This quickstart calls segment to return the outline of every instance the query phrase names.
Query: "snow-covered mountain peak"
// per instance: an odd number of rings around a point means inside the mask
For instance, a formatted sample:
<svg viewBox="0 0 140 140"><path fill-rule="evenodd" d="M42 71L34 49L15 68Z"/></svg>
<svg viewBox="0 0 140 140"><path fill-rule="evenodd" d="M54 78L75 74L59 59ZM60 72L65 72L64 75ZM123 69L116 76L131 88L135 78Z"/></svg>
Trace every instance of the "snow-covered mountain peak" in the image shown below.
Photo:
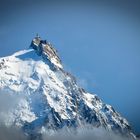
<svg viewBox="0 0 140 140"><path fill-rule="evenodd" d="M84 89L78 86L74 77L70 74L62 69L61 61L55 51L55 49L49 46L45 51L44 47L49 43L44 42L38 37L32 40L32 42L29 49L20 51L13 54L13 55L2 58L0 58L0 94L4 92L15 97L18 95L22 95L20 99L16 104L16 107L10 109L6 115L9 118L5 119L7 125L15 125L20 127L28 134L37 135L35 134L41 133L42 128L49 129L57 130L65 127L70 128L77 128L83 125L90 125L93 127L102 127L110 131L118 132L127 136L132 136L133 134L130 126L126 119L121 116L115 109L109 105L105 104L97 95L86 92Z"/></svg>

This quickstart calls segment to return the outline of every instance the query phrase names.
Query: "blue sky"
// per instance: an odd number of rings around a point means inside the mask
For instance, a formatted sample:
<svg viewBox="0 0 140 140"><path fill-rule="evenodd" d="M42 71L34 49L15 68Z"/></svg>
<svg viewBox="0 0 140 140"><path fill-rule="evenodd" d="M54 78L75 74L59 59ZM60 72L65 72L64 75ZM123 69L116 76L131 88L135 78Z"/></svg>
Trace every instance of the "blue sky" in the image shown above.
<svg viewBox="0 0 140 140"><path fill-rule="evenodd" d="M120 1L116 2L112 0L104 1L89 1L91 0L83 1L52 1L44 0L40 1L34 0L27 1L19 0L7 1L9 0L1 1L0 2L0 43L0 57L9 55L19 50L28 48L33 37L38 33L42 38L50 41L58 51L62 60L65 69L70 72L78 78L78 83L88 91L96 94L105 102L112 105L116 110L126 117L137 133L140 133L140 101L139 103L140 95L140 3L136 0L132 1Z"/></svg>

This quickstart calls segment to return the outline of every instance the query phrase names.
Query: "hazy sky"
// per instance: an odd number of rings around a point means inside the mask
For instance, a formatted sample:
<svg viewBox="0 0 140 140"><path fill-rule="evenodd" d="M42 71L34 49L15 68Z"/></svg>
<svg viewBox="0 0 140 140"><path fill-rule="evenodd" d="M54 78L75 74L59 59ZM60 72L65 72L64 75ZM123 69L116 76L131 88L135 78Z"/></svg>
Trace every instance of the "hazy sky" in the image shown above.
<svg viewBox="0 0 140 140"><path fill-rule="evenodd" d="M44 39L46 39L53 43L59 53L66 70L70 72L78 78L78 82L88 91L96 94L106 103L110 104L125 117L126 117L137 133L140 133L140 59L140 4L139 0L116 0L105 0L103 1L99 0L95 1L93 0L77 1L67 0L63 1L59 0L27 0L29 1L21 0L0 0L0 57L9 55L19 50L28 48L33 37L38 33Z"/></svg>

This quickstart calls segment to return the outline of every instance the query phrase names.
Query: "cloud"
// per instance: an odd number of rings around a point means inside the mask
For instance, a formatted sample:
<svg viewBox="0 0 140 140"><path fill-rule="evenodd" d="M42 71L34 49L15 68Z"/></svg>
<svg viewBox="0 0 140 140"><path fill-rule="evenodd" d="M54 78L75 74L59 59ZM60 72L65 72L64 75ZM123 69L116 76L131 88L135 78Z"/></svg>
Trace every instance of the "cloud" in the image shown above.
<svg viewBox="0 0 140 140"><path fill-rule="evenodd" d="M0 139L3 140L27 140L27 135L26 137L22 130L18 128L13 126L14 127L7 127L4 125L0 125Z"/></svg>
<svg viewBox="0 0 140 140"><path fill-rule="evenodd" d="M17 105L23 97L22 95L17 93L18 94L13 94L13 93L7 90L0 90L0 124L4 124L5 122L3 121L9 120L9 116L8 115Z"/></svg>
<svg viewBox="0 0 140 140"><path fill-rule="evenodd" d="M87 79L77 78L77 84L81 87L86 88L84 89L88 89L88 81L86 80Z"/></svg>
<svg viewBox="0 0 140 140"><path fill-rule="evenodd" d="M12 94L14 93L7 91L9 90L0 90L0 140L27 140L27 136L25 136L24 132L21 130L22 129L15 126L12 126L8 125L8 122L10 118L11 117L9 112L13 110L23 97L23 96L17 93L18 94Z"/></svg>
<svg viewBox="0 0 140 140"><path fill-rule="evenodd" d="M44 131L42 139L45 140L135 140L132 138L124 137L121 135L113 133L115 132L110 132L102 128L94 128L90 129L85 127L86 128L79 128L75 133L75 130L73 130L67 131L66 129L59 131L56 132Z"/></svg>

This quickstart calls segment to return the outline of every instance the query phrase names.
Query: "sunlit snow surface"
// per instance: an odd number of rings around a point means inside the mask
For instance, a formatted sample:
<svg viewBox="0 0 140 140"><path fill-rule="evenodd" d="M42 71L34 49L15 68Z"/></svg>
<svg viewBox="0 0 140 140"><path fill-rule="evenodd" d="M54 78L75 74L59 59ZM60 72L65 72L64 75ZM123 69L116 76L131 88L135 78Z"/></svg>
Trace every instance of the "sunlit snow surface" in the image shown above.
<svg viewBox="0 0 140 140"><path fill-rule="evenodd" d="M41 131L44 127L47 129L53 129L57 130L66 127L71 127L76 128L80 126L85 124L89 124L95 127L102 127L108 130L112 130L127 135L131 135L131 129L126 119L122 118L119 113L118 113L109 105L104 104L97 96L98 95L88 93L77 85L75 78L61 68L57 66L48 59L44 59L36 54L35 50L31 49L20 51L10 56L6 57L0 59L0 90L6 94L9 94L14 97L15 96L21 95L15 107L10 109L7 113L8 116L5 120L5 124L8 126L15 125L23 128L26 133L37 133Z"/></svg>

